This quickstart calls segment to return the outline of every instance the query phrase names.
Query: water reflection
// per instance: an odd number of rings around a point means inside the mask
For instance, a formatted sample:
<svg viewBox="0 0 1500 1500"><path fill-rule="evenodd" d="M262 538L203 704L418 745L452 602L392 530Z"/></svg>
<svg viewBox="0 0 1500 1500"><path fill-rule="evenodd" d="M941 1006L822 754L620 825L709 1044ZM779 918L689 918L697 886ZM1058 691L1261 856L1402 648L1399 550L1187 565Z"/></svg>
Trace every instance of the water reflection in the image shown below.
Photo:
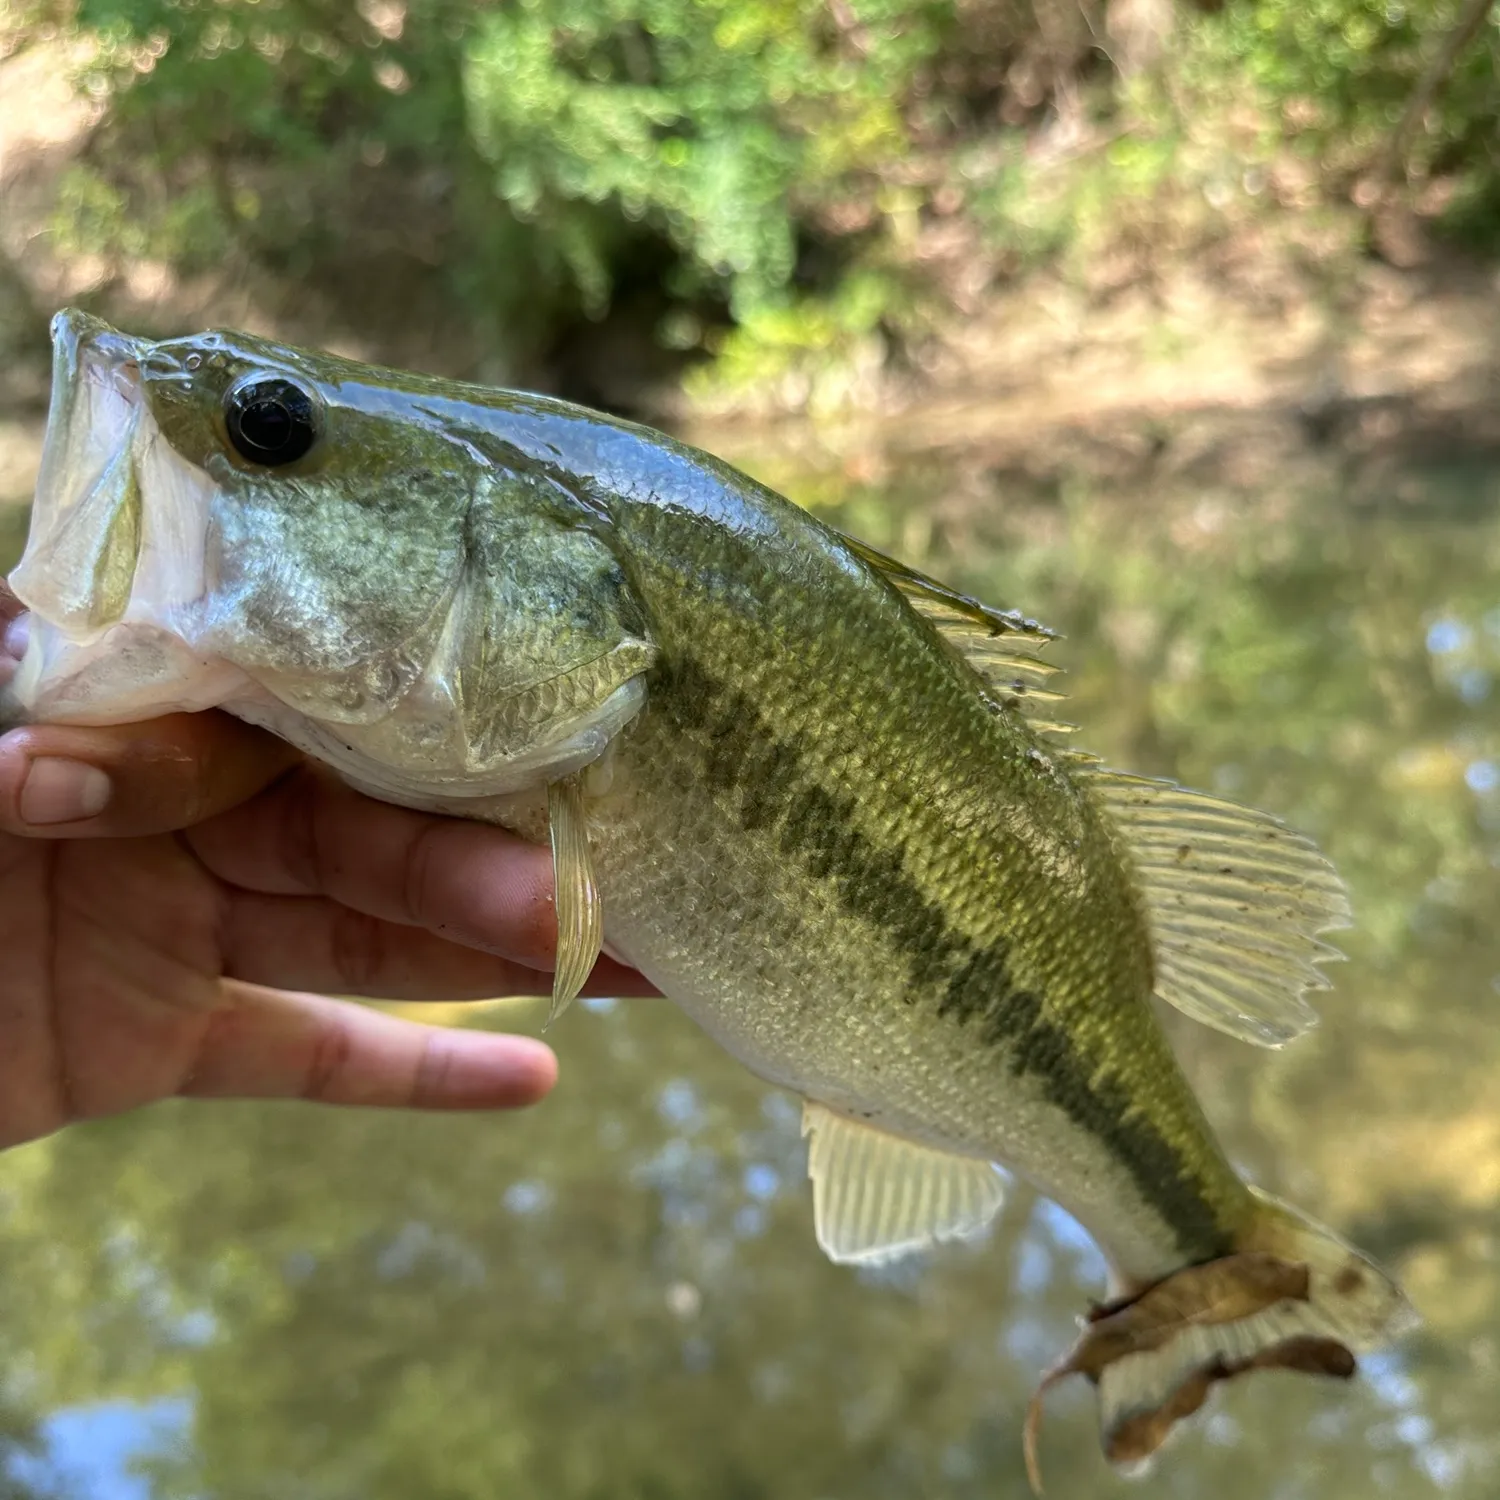
<svg viewBox="0 0 1500 1500"><path fill-rule="evenodd" d="M1099 1282L1099 1256L1064 1215L1019 1189L988 1238L879 1273L839 1270L815 1251L795 1103L751 1080L660 1002L582 1006L557 1029L565 1079L554 1101L525 1118L482 1120L319 1114L295 1105L163 1107L0 1158L0 1495L365 1500L548 1495L556 1500L981 1496L1024 1494L1017 1433L1026 1399ZM924 469L868 489L772 476L826 500L835 520L998 603L1023 605L1069 635L1059 654L1087 743L1119 763L1218 789L1280 812L1321 839L1350 879L1359 923L1314 1037L1275 1057L1173 1021L1174 1036L1235 1157L1260 1181L1323 1215L1401 1271L1427 1323L1347 1389L1270 1375L1226 1391L1161 1461L1149 1493L1169 1497L1492 1496L1499 1486L1500 1120L1490 1083L1500 1069L1500 729L1500 513L1424 474L1403 475L1401 506L1344 503L1335 483L1246 503L1210 493L1066 494L1009 507L994 493L943 507L944 474ZM1090 1392L1058 1390L1043 1443L1051 1494L1141 1494L1108 1474L1097 1454ZM539 1025L539 1007L487 1013L481 1024Z"/></svg>

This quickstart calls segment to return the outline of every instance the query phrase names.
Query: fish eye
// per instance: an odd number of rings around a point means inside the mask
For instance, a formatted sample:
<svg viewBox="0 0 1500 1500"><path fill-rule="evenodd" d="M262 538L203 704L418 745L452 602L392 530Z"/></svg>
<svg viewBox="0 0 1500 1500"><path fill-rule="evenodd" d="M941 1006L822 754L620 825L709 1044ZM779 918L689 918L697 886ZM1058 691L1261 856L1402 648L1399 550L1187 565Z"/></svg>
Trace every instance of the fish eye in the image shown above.
<svg viewBox="0 0 1500 1500"><path fill-rule="evenodd" d="M228 435L236 451L247 461L269 467L293 462L309 452L317 436L313 397L290 380L278 377L256 377L232 387L225 400L225 418Z"/></svg>

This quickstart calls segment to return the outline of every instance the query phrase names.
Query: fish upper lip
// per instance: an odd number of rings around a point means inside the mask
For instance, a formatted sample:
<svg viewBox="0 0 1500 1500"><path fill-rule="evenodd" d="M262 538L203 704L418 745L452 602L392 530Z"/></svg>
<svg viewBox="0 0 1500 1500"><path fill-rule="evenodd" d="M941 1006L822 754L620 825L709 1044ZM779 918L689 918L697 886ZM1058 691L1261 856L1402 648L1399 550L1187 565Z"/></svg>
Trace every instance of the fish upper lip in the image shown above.
<svg viewBox="0 0 1500 1500"><path fill-rule="evenodd" d="M143 341L121 333L99 319L76 308L67 308L55 315L51 325L54 367L72 378L108 379L120 395L133 404L141 398L141 360L148 347Z"/></svg>
<svg viewBox="0 0 1500 1500"><path fill-rule="evenodd" d="M147 342L120 333L101 320L74 307L60 311L52 320L53 374L49 413L36 492L36 506L41 507L59 496L70 493L63 469L75 444L84 386L107 387L129 408L138 413L144 402L141 362L151 347Z"/></svg>
<svg viewBox="0 0 1500 1500"><path fill-rule="evenodd" d="M121 333L101 320L76 308L67 308L56 314L51 323L51 333L55 351L74 356L86 346L111 360L118 362L135 362L145 346L144 341Z"/></svg>

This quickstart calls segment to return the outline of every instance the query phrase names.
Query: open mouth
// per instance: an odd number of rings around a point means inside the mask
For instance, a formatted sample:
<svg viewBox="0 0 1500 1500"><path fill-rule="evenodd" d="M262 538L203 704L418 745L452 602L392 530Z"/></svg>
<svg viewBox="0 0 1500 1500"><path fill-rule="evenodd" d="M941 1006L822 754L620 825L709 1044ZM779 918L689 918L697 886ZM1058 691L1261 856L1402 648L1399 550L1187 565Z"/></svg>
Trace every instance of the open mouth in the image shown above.
<svg viewBox="0 0 1500 1500"><path fill-rule="evenodd" d="M219 704L243 684L242 675L222 661L204 658L192 649L204 587L205 542L214 488L207 476L181 459L160 436L144 392L141 364L151 347L71 309L54 318L51 404L27 548L8 581L30 613L26 652L8 687L8 717L85 724L120 723Z"/></svg>
<svg viewBox="0 0 1500 1500"><path fill-rule="evenodd" d="M74 642L94 641L126 613L140 548L141 502L135 459L143 409L137 343L76 312L64 312L54 320L51 406L27 549L10 582L20 600Z"/></svg>

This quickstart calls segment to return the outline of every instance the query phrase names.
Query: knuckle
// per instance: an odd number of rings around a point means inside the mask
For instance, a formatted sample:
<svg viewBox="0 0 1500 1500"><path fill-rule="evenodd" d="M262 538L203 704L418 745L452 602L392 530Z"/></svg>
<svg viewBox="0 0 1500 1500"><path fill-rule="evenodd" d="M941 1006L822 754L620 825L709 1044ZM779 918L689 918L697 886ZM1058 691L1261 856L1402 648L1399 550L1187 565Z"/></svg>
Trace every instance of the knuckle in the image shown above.
<svg viewBox="0 0 1500 1500"><path fill-rule="evenodd" d="M342 986L351 993L363 993L371 989L384 972L389 954L385 924L378 919L352 909L340 908L333 918L330 935L332 969Z"/></svg>
<svg viewBox="0 0 1500 1500"><path fill-rule="evenodd" d="M400 895L401 919L413 925L432 925L435 930L441 930L441 916L429 923L429 914L441 908L434 900L434 879L441 866L438 858L437 839L443 831L443 825L428 823L416 832L407 849L404 859Z"/></svg>
<svg viewBox="0 0 1500 1500"><path fill-rule="evenodd" d="M313 775L305 772L296 776L278 805L277 824L274 835L278 862L290 877L309 892L323 889L322 866L318 837L317 782Z"/></svg>
<svg viewBox="0 0 1500 1500"><path fill-rule="evenodd" d="M425 1036L412 1083L410 1103L415 1108L430 1108L442 1103L449 1093L454 1070L454 1055L452 1047L443 1035L433 1032Z"/></svg>
<svg viewBox="0 0 1500 1500"><path fill-rule="evenodd" d="M300 1094L306 1100L317 1102L329 1101L337 1094L340 1083L348 1071L355 1048L355 1041L350 1027L343 1019L334 1017L326 1020L319 1029L313 1042Z"/></svg>

